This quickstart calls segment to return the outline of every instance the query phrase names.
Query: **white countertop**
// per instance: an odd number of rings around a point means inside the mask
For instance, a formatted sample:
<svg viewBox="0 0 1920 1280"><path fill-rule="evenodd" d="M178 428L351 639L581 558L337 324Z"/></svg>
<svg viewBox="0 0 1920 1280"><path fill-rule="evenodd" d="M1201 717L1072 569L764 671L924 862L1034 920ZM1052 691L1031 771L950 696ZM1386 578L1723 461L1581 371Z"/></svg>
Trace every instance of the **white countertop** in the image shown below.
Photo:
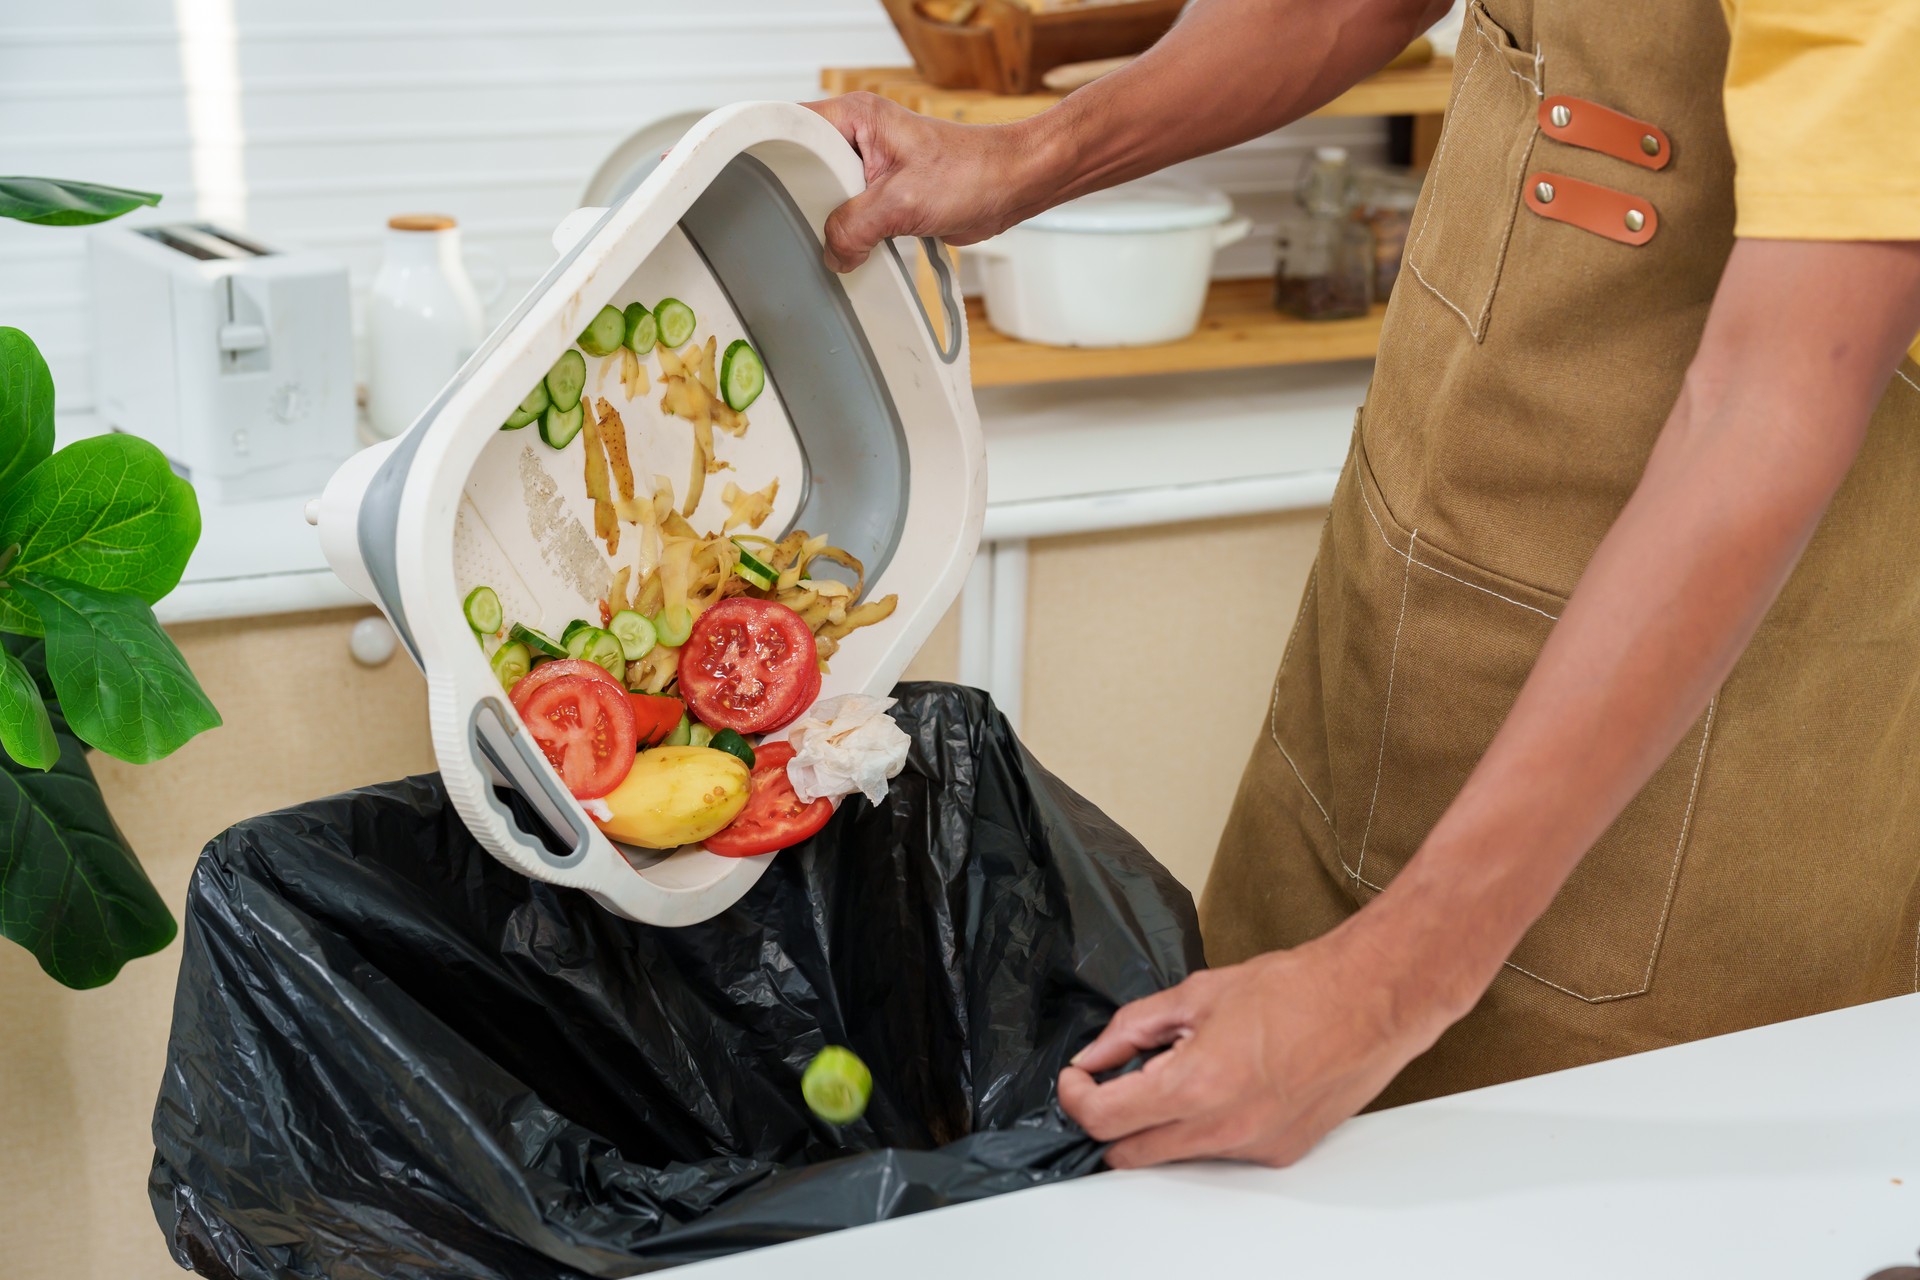
<svg viewBox="0 0 1920 1280"><path fill-rule="evenodd" d="M988 450L989 489L986 540L1038 537L1313 506L1326 502L1346 451L1355 409L1363 397L1372 362L1358 362L982 390L978 398ZM203 535L180 586L155 609L165 624L364 604L331 573L303 513L308 495L249 504L202 503ZM97 422L77 417L60 421L60 443L98 430Z"/></svg>
<svg viewBox="0 0 1920 1280"><path fill-rule="evenodd" d="M778 1276L785 1280L973 1280L1001 1276L1084 1278L1256 1275L1295 1279L1420 1276L1425 1280L1789 1280L1862 1280L1877 1269L1913 1263L1920 1246L1920 994L1359 1117L1340 1128L1307 1160L1285 1171L1211 1164L1106 1174L786 1245L676 1271L691 1280Z"/></svg>

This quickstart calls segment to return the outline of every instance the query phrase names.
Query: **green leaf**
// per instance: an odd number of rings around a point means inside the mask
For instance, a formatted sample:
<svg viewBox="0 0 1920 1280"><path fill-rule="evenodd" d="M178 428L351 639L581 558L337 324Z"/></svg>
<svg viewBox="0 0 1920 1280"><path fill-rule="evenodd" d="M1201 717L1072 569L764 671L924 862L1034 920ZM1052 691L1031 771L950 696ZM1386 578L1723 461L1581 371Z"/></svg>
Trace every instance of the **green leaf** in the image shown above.
<svg viewBox="0 0 1920 1280"><path fill-rule="evenodd" d="M176 586L200 535L200 515L193 487L173 473L164 455L150 443L132 436L112 434L75 441L36 466L0 502L0 549L20 545L11 573L38 572L109 592L131 592L151 605Z"/></svg>
<svg viewBox="0 0 1920 1280"><path fill-rule="evenodd" d="M0 178L0 216L44 226L72 226L93 224L113 219L140 207L157 205L162 198L159 194L76 181L18 176Z"/></svg>
<svg viewBox="0 0 1920 1280"><path fill-rule="evenodd" d="M58 758L59 748L45 703L31 673L11 652L0 651L0 748L14 761L27 768L48 770Z"/></svg>
<svg viewBox="0 0 1920 1280"><path fill-rule="evenodd" d="M133 595L107 593L40 573L17 574L11 587L33 605L44 627L48 672L63 713L81 739L130 763L149 763L167 756L194 736L223 722L148 606Z"/></svg>
<svg viewBox="0 0 1920 1280"><path fill-rule="evenodd" d="M4 495L12 484L51 455L54 441L54 389L50 371L35 344L23 331L0 325L0 495Z"/></svg>
<svg viewBox="0 0 1920 1280"><path fill-rule="evenodd" d="M162 950L177 933L174 920L113 821L88 764L85 748L55 709L52 719L59 757L50 773L26 768L0 756L0 934L33 951L46 973L69 987L88 988L109 982L127 961ZM26 671L39 667L40 643L7 639L6 659Z"/></svg>

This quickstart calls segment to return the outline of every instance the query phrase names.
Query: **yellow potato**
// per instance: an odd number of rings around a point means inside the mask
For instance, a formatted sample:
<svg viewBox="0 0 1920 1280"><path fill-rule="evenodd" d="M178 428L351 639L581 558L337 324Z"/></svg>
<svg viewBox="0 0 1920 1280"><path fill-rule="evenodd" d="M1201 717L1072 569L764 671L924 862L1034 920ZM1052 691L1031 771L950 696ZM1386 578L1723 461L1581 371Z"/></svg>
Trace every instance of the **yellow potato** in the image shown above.
<svg viewBox="0 0 1920 1280"><path fill-rule="evenodd" d="M641 753L624 781L602 801L614 816L597 824L611 838L651 849L670 849L704 840L724 828L743 808L749 796L749 770L739 758L708 747L660 747Z"/></svg>

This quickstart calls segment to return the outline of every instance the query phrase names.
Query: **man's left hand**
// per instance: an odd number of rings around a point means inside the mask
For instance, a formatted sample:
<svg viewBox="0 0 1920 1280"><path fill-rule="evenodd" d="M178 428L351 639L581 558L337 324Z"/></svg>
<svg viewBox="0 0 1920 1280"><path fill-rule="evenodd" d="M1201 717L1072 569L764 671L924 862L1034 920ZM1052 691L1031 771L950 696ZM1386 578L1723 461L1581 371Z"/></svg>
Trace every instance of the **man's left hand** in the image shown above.
<svg viewBox="0 0 1920 1280"><path fill-rule="evenodd" d="M1435 1001L1404 997L1405 968L1370 947L1353 922L1294 950L1271 953L1235 966L1198 972L1173 988L1127 1005L1059 1077L1059 1097L1064 1110L1097 1140L1113 1142L1105 1160L1113 1168L1142 1167L1171 1161L1222 1158L1283 1167L1301 1157L1335 1126L1364 1107L1454 1019ZM1139 1069L1100 1085L1093 1078L1161 1046L1170 1046Z"/></svg>

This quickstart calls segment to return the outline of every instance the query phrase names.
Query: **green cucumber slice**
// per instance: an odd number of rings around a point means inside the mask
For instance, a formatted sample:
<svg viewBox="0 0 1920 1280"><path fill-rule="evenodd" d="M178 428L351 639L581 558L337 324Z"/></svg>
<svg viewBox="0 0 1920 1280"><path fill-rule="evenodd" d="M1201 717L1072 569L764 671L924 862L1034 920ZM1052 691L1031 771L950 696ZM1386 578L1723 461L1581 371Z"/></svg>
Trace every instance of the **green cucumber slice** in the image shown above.
<svg viewBox="0 0 1920 1280"><path fill-rule="evenodd" d="M662 741L660 745L665 746L684 746L689 745L693 725L693 721L684 713L679 723Z"/></svg>
<svg viewBox="0 0 1920 1280"><path fill-rule="evenodd" d="M551 399L544 380L533 388L505 421L502 430L519 429L538 419L551 404Z"/></svg>
<svg viewBox="0 0 1920 1280"><path fill-rule="evenodd" d="M618 350L624 341L626 329L625 319L621 311L609 305L602 308L578 338L578 345L589 354L598 357L605 357Z"/></svg>
<svg viewBox="0 0 1920 1280"><path fill-rule="evenodd" d="M679 348L692 339L697 321L693 309L687 304L675 298L665 298L657 305L654 311L660 343L671 348Z"/></svg>
<svg viewBox="0 0 1920 1280"><path fill-rule="evenodd" d="M596 627L588 626L581 629L565 642L567 656L592 662L602 667L617 679L624 679L626 664L620 640L609 631Z"/></svg>
<svg viewBox="0 0 1920 1280"><path fill-rule="evenodd" d="M578 351L570 348L558 358L545 376L544 385L553 406L572 406L578 403L586 381L585 357Z"/></svg>
<svg viewBox="0 0 1920 1280"><path fill-rule="evenodd" d="M568 646L570 651L573 640L580 631L592 629L594 625L584 619L577 618L570 621L564 629L560 638L562 644Z"/></svg>
<svg viewBox="0 0 1920 1280"><path fill-rule="evenodd" d="M565 646L538 631L515 622L510 629L508 636L509 643L517 643L523 645L533 653L549 658L557 659L569 656Z"/></svg>
<svg viewBox="0 0 1920 1280"><path fill-rule="evenodd" d="M766 380L764 364L753 348L744 340L736 340L728 346L723 358L720 373L720 388L728 406L737 412L746 410L759 396L764 389Z"/></svg>
<svg viewBox="0 0 1920 1280"><path fill-rule="evenodd" d="M631 662L642 658L655 647L658 639L654 625L644 615L632 610L623 610L614 614L608 628L620 641L625 658Z"/></svg>
<svg viewBox="0 0 1920 1280"><path fill-rule="evenodd" d="M664 609L653 620L657 641L663 647L676 648L685 644L690 635L694 619L689 609L683 605Z"/></svg>
<svg viewBox="0 0 1920 1280"><path fill-rule="evenodd" d="M689 740L688 745L695 747L705 747L710 745L715 735L713 730L704 724L695 723L690 726Z"/></svg>
<svg viewBox="0 0 1920 1280"><path fill-rule="evenodd" d="M517 642L511 642L499 647L490 660L490 666L505 691L509 691L530 672L533 659L527 645Z"/></svg>
<svg viewBox="0 0 1920 1280"><path fill-rule="evenodd" d="M714 734L708 745L717 750L725 752L741 760L750 770L754 767L756 758L753 747L743 736L733 729L723 729Z"/></svg>
<svg viewBox="0 0 1920 1280"><path fill-rule="evenodd" d="M653 313L639 302L629 304L624 313L624 344L642 357L650 355L659 340L658 324Z"/></svg>
<svg viewBox="0 0 1920 1280"><path fill-rule="evenodd" d="M475 587L467 596L462 609L470 627L478 633L491 634L499 631L504 622L502 606L497 594L490 586Z"/></svg>
<svg viewBox="0 0 1920 1280"><path fill-rule="evenodd" d="M584 424L584 403L576 402L571 410L564 412L556 405L550 406L541 420L540 433L543 440L550 446L556 449L564 448L580 431Z"/></svg>
<svg viewBox="0 0 1920 1280"><path fill-rule="evenodd" d="M871 1073L865 1063L849 1049L839 1046L827 1046L815 1056L803 1073L801 1087L803 1098L811 1111L829 1124L846 1125L858 1120L867 1107L872 1091Z"/></svg>
<svg viewBox="0 0 1920 1280"><path fill-rule="evenodd" d="M772 590L778 578L778 574L769 566L754 556L736 539L734 544L739 552L739 559L735 567L735 572L754 586L764 590Z"/></svg>

